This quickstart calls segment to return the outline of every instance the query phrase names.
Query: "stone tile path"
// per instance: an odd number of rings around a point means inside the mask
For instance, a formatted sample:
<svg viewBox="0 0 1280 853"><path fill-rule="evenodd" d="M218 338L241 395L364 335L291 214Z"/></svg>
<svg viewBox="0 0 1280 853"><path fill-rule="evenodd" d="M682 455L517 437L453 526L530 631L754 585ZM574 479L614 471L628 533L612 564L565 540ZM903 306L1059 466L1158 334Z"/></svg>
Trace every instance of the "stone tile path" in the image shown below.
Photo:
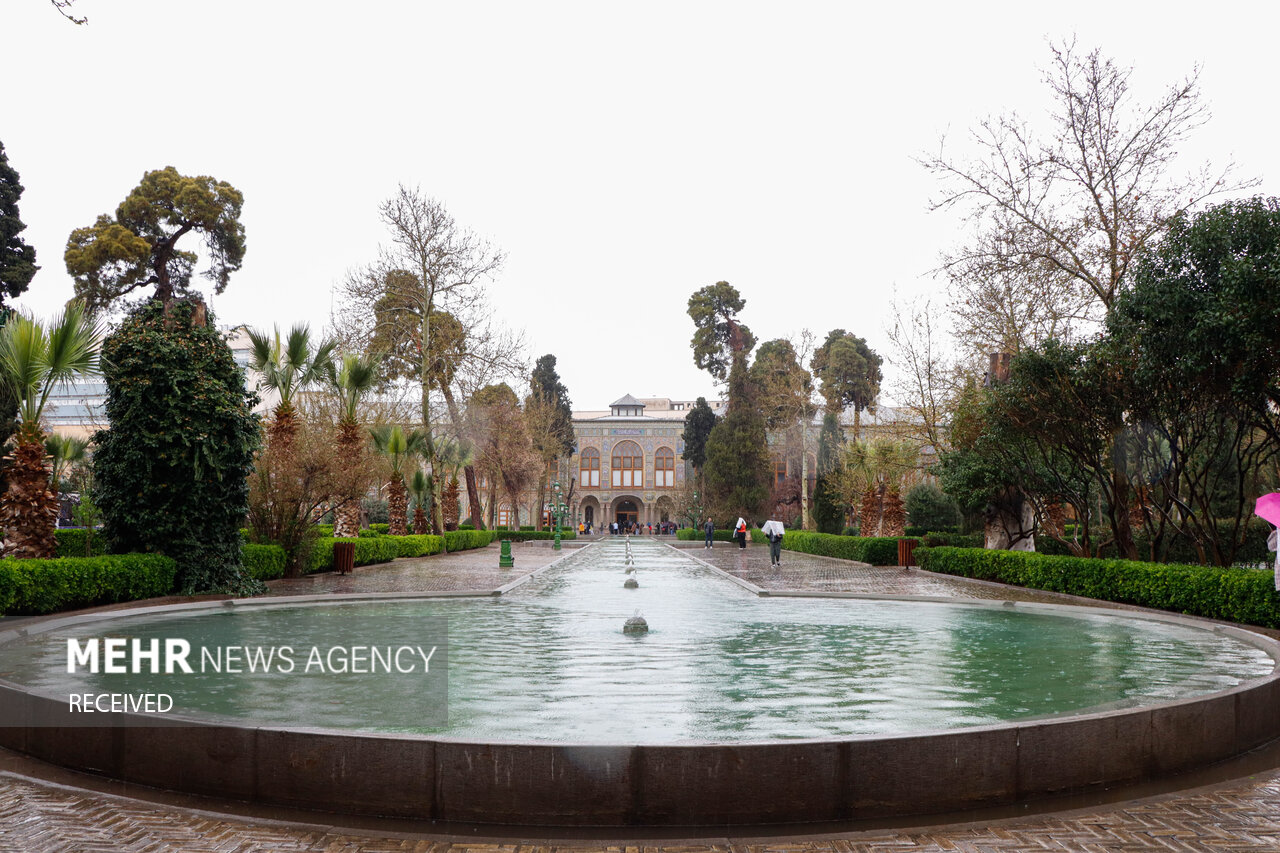
<svg viewBox="0 0 1280 853"><path fill-rule="evenodd" d="M418 826L390 824L347 830L324 823L322 815L272 814L268 810L168 796L156 800L124 798L109 792L120 786L69 774L0 750L0 853L131 851L191 853L271 853L275 851L481 853L703 853L846 853L1072 851L1278 851L1280 844L1280 749L1275 760L1268 755L1261 772L1202 788L1061 813L994 820L986 823L775 838L709 838L696 841L597 842L478 841L438 835ZM757 546L742 553L723 544L706 553L696 543L690 554L766 589L1062 601L1063 597L986 585L909 570L872 567L785 552L782 570L770 570L766 549ZM531 545L516 548L516 570L497 570L497 548L361 568L348 578L329 576L273 583L272 595L342 592L488 591L549 563L557 556L550 548ZM247 816L208 812L203 808L224 808Z"/></svg>

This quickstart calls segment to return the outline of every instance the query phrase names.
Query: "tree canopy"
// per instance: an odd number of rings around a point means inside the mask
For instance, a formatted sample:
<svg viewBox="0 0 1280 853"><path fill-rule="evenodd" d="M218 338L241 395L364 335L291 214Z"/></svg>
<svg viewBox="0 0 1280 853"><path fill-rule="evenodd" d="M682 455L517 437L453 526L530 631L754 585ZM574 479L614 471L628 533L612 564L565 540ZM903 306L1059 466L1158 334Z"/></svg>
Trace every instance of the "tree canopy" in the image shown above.
<svg viewBox="0 0 1280 853"><path fill-rule="evenodd" d="M692 342L695 363L699 369L707 370L716 380L725 381L736 357L745 357L754 347L755 339L749 328L738 321L737 316L745 306L745 301L728 282L721 281L695 292L688 301L688 313L696 327Z"/></svg>
<svg viewBox="0 0 1280 853"><path fill-rule="evenodd" d="M189 232L203 236L211 266L201 275L211 281L216 295L225 291L230 275L241 267L245 252L245 232L240 220L243 196L234 186L207 176L190 177L179 174L173 167L147 172L112 215L100 215L93 225L74 230L68 240L64 258L68 272L75 280L75 292L93 311L113 307L120 298L139 288L154 285L156 298L165 303L190 294L198 255L177 245Z"/></svg>
<svg viewBox="0 0 1280 853"><path fill-rule="evenodd" d="M37 270L35 249L24 241L19 235L26 227L19 217L18 202L24 189L20 181L18 172L10 165L2 143L0 143L0 308L5 300L17 297L27 289Z"/></svg>
<svg viewBox="0 0 1280 853"><path fill-rule="evenodd" d="M812 363L813 372L821 382L820 392L826 402L828 411L838 413L852 405L856 415L872 406L880 390L882 358L870 348L865 340L841 329L834 329L814 352Z"/></svg>
<svg viewBox="0 0 1280 853"><path fill-rule="evenodd" d="M681 459L690 462L699 472L703 468L706 458L706 441L718 419L704 397L699 397L685 419L685 424L682 436L684 447Z"/></svg>
<svg viewBox="0 0 1280 853"><path fill-rule="evenodd" d="M1138 102L1130 89L1131 68L1122 67L1096 49L1085 53L1070 42L1052 46L1052 63L1043 76L1050 100L1048 132L1038 135L1015 113L982 120L970 135L980 154L968 160L953 159L944 150L921 161L944 184L943 194L933 202L933 209L957 208L968 216L975 237L941 259L951 281L960 337L986 349L1014 352L1050 336L1066 337L1080 321L1096 320L1118 297L1137 258L1160 238L1169 219L1214 195L1254 183L1234 181L1230 164L1218 170L1205 166L1182 177L1171 172L1181 144L1210 117L1200 98L1196 70L1149 103Z"/></svg>

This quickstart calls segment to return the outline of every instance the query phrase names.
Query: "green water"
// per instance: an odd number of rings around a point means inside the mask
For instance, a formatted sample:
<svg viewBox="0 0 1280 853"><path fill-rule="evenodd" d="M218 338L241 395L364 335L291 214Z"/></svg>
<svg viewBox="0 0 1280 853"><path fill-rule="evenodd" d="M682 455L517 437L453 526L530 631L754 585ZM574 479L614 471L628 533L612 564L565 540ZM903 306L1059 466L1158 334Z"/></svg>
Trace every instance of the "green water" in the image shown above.
<svg viewBox="0 0 1280 853"><path fill-rule="evenodd" d="M70 636L186 637L194 646L397 646L429 641L447 616L447 722L432 722L426 688L422 678L290 673L176 676L67 675L65 668L66 631L35 645L0 652L3 676L57 695L72 690L166 690L174 696L176 710L293 725L424 732L469 740L527 740L592 743L653 743L834 738L975 726L1170 700L1218 691L1270 673L1275 663L1263 650L1208 631L1124 617L929 603L802 598L758 598L668 547L643 541L633 544L640 589L624 590L624 545L616 540L587 549L502 598L229 609L195 617L119 620L77 631ZM623 635L622 623L639 609L652 629L640 637Z"/></svg>

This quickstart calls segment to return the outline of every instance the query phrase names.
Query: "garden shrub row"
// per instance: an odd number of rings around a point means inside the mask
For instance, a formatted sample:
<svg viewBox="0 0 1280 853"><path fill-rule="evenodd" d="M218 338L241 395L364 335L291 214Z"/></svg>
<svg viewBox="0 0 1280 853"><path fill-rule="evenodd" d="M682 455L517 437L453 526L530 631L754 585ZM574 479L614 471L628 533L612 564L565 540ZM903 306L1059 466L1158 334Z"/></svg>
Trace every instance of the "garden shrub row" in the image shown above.
<svg viewBox="0 0 1280 853"><path fill-rule="evenodd" d="M676 534L677 540L694 541L705 541L705 531L700 528L683 528L678 530ZM713 541L733 541L733 529L715 529L713 536Z"/></svg>
<svg viewBox="0 0 1280 853"><path fill-rule="evenodd" d="M0 612L7 614L41 614L166 595L174 589L177 564L172 558L152 554L128 554L88 557L63 557L51 559L0 559Z"/></svg>
<svg viewBox="0 0 1280 853"><path fill-rule="evenodd" d="M277 579L284 576L287 563L287 555L285 550L281 545L265 544L243 543L242 548L242 560L245 572L249 576L257 580L264 581Z"/></svg>
<svg viewBox="0 0 1280 853"><path fill-rule="evenodd" d="M1274 572L1180 564L1163 564L1103 558L1082 558L1025 552L947 547L918 548L914 554L921 567L930 571L1004 583L1266 627L1280 628L1280 596L1274 588Z"/></svg>
<svg viewBox="0 0 1280 853"><path fill-rule="evenodd" d="M100 533L94 533L89 543L91 551L86 554L86 541L89 537L89 531L85 528L60 528L55 530L57 545L57 557L74 557L97 556L105 554L105 540Z"/></svg>
<svg viewBox="0 0 1280 853"><path fill-rule="evenodd" d="M485 547L492 541L492 534L487 531L450 531L443 536L425 535L392 536L379 535L351 538L340 538L328 537L319 539L314 543L306 573L329 571L333 569L333 547L336 542L355 542L354 565L359 566L390 562L398 557L415 557L441 553L443 543L447 543L450 552Z"/></svg>
<svg viewBox="0 0 1280 853"><path fill-rule="evenodd" d="M554 530L535 531L531 530L510 531L506 530L494 530L494 538L500 540L506 539L515 542L520 542L540 540L554 540ZM561 534L562 541L576 539L576 531L565 528Z"/></svg>
<svg viewBox="0 0 1280 853"><path fill-rule="evenodd" d="M892 566L898 564L898 538L888 537L858 537L802 531L788 531L783 538L782 547L786 550L863 562L876 566ZM752 532L753 541L764 542L764 535L757 530ZM916 537L905 537L918 541Z"/></svg>

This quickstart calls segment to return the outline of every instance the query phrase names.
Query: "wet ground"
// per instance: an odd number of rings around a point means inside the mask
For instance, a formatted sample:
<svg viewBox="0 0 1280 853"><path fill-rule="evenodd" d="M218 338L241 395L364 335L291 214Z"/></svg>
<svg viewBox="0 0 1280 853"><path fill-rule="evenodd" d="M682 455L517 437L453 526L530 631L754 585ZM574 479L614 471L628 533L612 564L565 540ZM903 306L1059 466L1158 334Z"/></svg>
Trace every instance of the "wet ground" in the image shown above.
<svg viewBox="0 0 1280 853"><path fill-rule="evenodd" d="M431 851L435 853L526 853L603 850L620 853L780 851L1158 851L1280 851L1280 746L1179 781L1184 790L1138 789L1041 805L1058 811L1030 815L1007 810L960 823L923 827L863 828L800 827L765 838L750 836L591 841L582 839L530 840L485 830L345 818L336 827L333 817L167 794L76 774L0 750L0 851L210 851ZM707 552L700 543L661 539L756 587L773 592L903 595L1101 605L1095 601L929 574L916 569L877 567L784 551L782 568L770 568L767 547L720 543ZM547 542L514 545L515 568L498 569L498 547L358 568L348 577L328 574L271 583L270 595L365 592L491 593L545 567L582 545L575 543L556 553Z"/></svg>

